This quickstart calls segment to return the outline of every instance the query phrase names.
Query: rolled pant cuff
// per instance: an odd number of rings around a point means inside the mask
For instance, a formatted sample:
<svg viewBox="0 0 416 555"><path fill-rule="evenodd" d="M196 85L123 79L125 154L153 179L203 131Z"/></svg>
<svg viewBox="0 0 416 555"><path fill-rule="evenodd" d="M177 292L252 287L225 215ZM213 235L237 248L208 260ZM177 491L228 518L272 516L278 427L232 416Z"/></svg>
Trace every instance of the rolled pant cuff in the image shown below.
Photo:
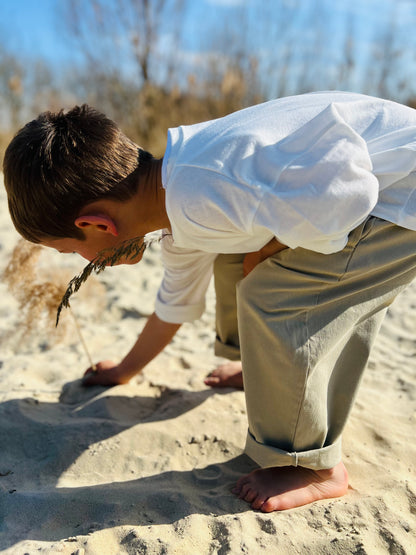
<svg viewBox="0 0 416 555"><path fill-rule="evenodd" d="M232 345L228 345L222 342L217 338L215 342L214 351L216 356L226 358L233 361L242 359L241 356L239 347Z"/></svg>
<svg viewBox="0 0 416 555"><path fill-rule="evenodd" d="M332 468L338 464L341 460L341 439L337 440L334 444L319 449L297 452L288 452L275 447L259 443L255 439L248 431L246 442L245 453L263 468L269 467L296 466L301 466L315 470L319 470Z"/></svg>

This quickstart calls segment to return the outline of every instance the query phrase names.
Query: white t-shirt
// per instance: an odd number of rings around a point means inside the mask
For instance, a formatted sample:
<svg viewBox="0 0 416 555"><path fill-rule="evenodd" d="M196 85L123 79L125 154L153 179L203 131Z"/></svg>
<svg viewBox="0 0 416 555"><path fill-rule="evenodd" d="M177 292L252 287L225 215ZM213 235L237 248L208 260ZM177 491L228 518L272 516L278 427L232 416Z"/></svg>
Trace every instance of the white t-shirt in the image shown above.
<svg viewBox="0 0 416 555"><path fill-rule="evenodd" d="M218 253L250 252L260 249L273 237L291 248L301 247L326 254L341 250L346 244L349 232L362 222L371 214L416 231L416 111L396 103L353 93L323 92L284 98L257 105L213 121L170 129L162 170L162 181L166 191L166 207L173 234L162 239L162 251L165 273L156 301L156 312L162 320L178 323L198 318L204 310L204 297L212 272L212 263Z"/></svg>

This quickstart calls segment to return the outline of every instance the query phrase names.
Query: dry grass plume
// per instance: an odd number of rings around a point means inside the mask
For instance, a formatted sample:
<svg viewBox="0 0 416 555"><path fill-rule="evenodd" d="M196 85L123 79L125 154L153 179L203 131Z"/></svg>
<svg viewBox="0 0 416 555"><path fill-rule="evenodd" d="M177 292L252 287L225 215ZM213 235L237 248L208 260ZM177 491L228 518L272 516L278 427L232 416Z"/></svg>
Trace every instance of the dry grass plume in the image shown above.
<svg viewBox="0 0 416 555"><path fill-rule="evenodd" d="M40 266L39 259L44 247L29 242L21 238L16 245L11 255L2 277L10 292L18 302L18 309L19 317L17 327L10 334L19 346L30 344L34 341L48 347L64 339L69 328L71 322L67 317L57 329L55 325L56 311L66 290L68 280L68 276L66 272L57 268L46 270ZM92 365L90 354L73 311L71 311L80 341L90 363Z"/></svg>
<svg viewBox="0 0 416 555"><path fill-rule="evenodd" d="M54 332L54 314L65 289L65 282L57 276L51 281L39 275L38 261L42 250L40 246L33 244L22 239L16 244L2 277L10 292L18 302L19 322L17 333L22 340L29 340L34 334L38 335L41 329L50 337L51 332L56 341L63 338L65 331L65 326L58 332Z"/></svg>

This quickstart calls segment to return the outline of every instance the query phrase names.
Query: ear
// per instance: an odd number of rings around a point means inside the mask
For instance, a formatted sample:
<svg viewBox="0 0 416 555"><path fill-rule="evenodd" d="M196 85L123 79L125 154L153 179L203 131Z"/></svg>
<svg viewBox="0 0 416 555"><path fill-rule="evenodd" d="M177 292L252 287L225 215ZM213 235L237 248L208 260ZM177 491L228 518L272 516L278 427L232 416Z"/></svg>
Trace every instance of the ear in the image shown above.
<svg viewBox="0 0 416 555"><path fill-rule="evenodd" d="M99 231L111 234L111 235L118 236L118 232L115 223L112 218L107 215L103 214L87 214L77 217L74 223L77 227L82 229L89 226L93 226Z"/></svg>

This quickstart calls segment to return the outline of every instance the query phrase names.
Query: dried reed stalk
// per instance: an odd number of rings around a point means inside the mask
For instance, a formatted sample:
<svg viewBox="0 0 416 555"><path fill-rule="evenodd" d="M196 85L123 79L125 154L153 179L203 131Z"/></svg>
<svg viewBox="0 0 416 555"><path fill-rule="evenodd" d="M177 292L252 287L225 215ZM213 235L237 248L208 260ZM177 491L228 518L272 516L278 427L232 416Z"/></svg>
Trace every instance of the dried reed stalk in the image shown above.
<svg viewBox="0 0 416 555"><path fill-rule="evenodd" d="M62 309L70 307L69 298L79 290L81 286L89 277L93 273L97 274L101 272L108 266L113 266L122 259L126 261L134 261L134 259L144 252L147 247L153 242L153 239L149 239L143 236L132 238L123 242L117 247L105 249L98 254L83 270L80 274L71 279L58 307L56 317L56 326L58 325Z"/></svg>
<svg viewBox="0 0 416 555"><path fill-rule="evenodd" d="M58 326L62 309L70 307L69 299L93 273L97 274L101 272L108 266L113 266L122 259L127 262L132 261L144 252L147 247L155 241L151 238L141 236L123 242L117 247L101 251L83 270L80 274L71 279L68 285L59 282L55 273L53 277L54 281L43 280L39 282L37 274L37 263L41 251L41 247L21 239L16 246L11 256L9 263L3 273L3 278L9 289L19 303L19 312L21 316L20 330L23 335L39 326L42 315L45 317L45 324L51 321L53 315L56 310L56 323L54 327ZM74 312L71 310L79 338L93 371L96 369L91 357Z"/></svg>

